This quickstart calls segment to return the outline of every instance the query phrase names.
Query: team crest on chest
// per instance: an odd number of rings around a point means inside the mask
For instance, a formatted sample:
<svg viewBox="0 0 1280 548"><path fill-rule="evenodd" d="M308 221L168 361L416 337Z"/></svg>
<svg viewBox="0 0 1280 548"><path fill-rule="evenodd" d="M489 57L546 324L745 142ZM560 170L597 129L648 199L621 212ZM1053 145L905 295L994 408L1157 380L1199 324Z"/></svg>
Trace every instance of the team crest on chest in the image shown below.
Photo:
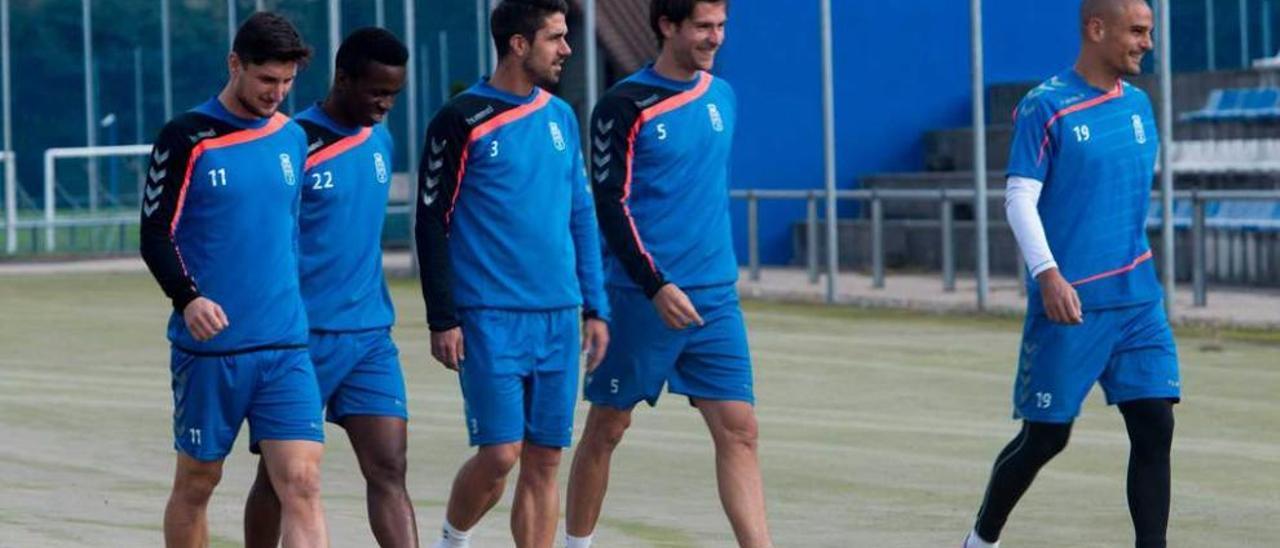
<svg viewBox="0 0 1280 548"><path fill-rule="evenodd" d="M713 130L717 132L724 132L724 125L722 116L715 103L709 103L707 106L708 113Z"/></svg>
<svg viewBox="0 0 1280 548"><path fill-rule="evenodd" d="M566 150L567 146L562 132L559 126L556 122L549 122L549 129L553 144L556 150L561 151Z"/></svg>
<svg viewBox="0 0 1280 548"><path fill-rule="evenodd" d="M1141 116L1137 114L1131 115L1131 117L1135 141L1139 144L1145 144L1147 140L1145 129Z"/></svg>
<svg viewBox="0 0 1280 548"><path fill-rule="evenodd" d="M296 185L296 179L294 169L289 155L281 153L279 157L281 165L282 174L287 185L292 186Z"/></svg>
<svg viewBox="0 0 1280 548"><path fill-rule="evenodd" d="M388 170L383 155L379 152L375 152L373 155L375 172L378 183L385 184L389 181Z"/></svg>

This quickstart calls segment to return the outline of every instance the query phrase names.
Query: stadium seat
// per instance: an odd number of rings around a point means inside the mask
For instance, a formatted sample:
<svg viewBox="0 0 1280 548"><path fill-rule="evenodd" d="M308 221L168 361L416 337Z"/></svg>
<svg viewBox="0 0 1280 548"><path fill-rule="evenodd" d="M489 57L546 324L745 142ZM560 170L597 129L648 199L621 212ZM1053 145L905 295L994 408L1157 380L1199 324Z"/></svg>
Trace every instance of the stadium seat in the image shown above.
<svg viewBox="0 0 1280 548"><path fill-rule="evenodd" d="M1201 109L1180 115L1180 121L1202 122L1240 120L1258 120L1280 118L1280 89L1268 87L1262 88L1236 88L1216 89L1210 92L1205 104Z"/></svg>

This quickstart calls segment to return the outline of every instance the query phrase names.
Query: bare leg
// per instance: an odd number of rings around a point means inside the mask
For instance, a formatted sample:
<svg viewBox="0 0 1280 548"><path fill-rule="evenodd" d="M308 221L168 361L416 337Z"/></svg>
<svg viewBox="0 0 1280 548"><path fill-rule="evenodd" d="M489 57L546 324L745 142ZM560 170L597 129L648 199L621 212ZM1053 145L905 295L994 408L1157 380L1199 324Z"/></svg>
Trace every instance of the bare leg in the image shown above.
<svg viewBox="0 0 1280 548"><path fill-rule="evenodd" d="M347 431L366 481L367 509L372 530L380 547L412 547L418 545L417 529L412 503L405 486L407 433L406 420L396 417L368 416L352 416L344 419L342 425Z"/></svg>
<svg viewBox="0 0 1280 548"><path fill-rule="evenodd" d="M619 410L605 406L593 405L589 411L584 432L574 454L566 498L566 531L570 536L585 537L592 534L598 521L607 489L611 457L631 422L631 410Z"/></svg>
<svg viewBox="0 0 1280 548"><path fill-rule="evenodd" d="M266 440L261 443L262 454L273 486L281 503L282 515L281 524L283 544L286 548L301 547L328 547L327 529L320 497L320 463L323 452L323 444L313 441L283 440Z"/></svg>
<svg viewBox="0 0 1280 548"><path fill-rule="evenodd" d="M758 428L753 406L745 402L727 401L695 400L696 404L709 428L715 445L717 478L720 498L740 547L765 548L773 546L768 530L762 481L757 454Z"/></svg>
<svg viewBox="0 0 1280 548"><path fill-rule="evenodd" d="M559 514L559 493L556 478L562 450L558 447L549 447L526 444L522 454L511 522L513 537L517 546L521 548L551 548L554 544Z"/></svg>
<svg viewBox="0 0 1280 548"><path fill-rule="evenodd" d="M166 508L164 518L165 546L172 548L201 547L208 546L209 542L207 515L207 506L213 492L221 478L223 461L203 462L179 452L177 459L174 483Z"/></svg>
<svg viewBox="0 0 1280 548"><path fill-rule="evenodd" d="M244 512L244 539L246 548L274 548L279 545L280 535L281 505L272 485L264 460L260 459L256 477L246 501Z"/></svg>
<svg viewBox="0 0 1280 548"><path fill-rule="evenodd" d="M505 444L481 447L460 469L454 481L450 494L446 515L448 523L461 530L471 530L480 520L499 500L504 490L506 477L519 458L522 448L522 442L513 442Z"/></svg>

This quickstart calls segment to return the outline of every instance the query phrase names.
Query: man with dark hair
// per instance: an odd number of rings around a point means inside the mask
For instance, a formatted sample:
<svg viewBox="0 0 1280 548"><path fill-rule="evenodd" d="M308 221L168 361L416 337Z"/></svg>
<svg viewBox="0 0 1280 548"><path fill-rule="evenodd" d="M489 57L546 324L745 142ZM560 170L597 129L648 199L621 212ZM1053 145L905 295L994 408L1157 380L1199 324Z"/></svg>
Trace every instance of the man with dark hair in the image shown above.
<svg viewBox="0 0 1280 548"><path fill-rule="evenodd" d="M611 88L595 107L590 128L594 194L602 233L607 243L606 281L613 318L614 347L597 370L588 372L584 393L592 404L582 439L574 457L567 497L567 543L571 548L589 547L605 496L611 456L631 421L632 410L641 400L655 405L665 383L669 391L683 395L701 412L714 442L720 498L739 545L757 548L771 546L758 458L752 369L745 327L736 292L737 264L733 250L728 204L728 167L737 103L730 85L709 73L724 38L728 2L709 0L653 0L650 17L662 45L658 60Z"/></svg>
<svg viewBox="0 0 1280 548"><path fill-rule="evenodd" d="M1153 12L1144 0L1084 0L1081 9L1081 50L1075 64L1029 92L1017 107L1005 206L1029 274L1028 304L1014 393L1014 416L1023 420L1020 432L998 455L974 529L966 539L965 548L994 548L1008 517L1041 468L1066 447L1072 425L1094 383L1102 385L1108 404L1117 405L1125 421L1131 445L1128 469L1128 500L1138 548L1165 547L1170 497L1170 453L1174 424L1172 406L1181 398L1176 346L1162 306L1162 290L1155 273L1145 227L1159 142L1151 105L1146 93L1121 79L1141 72L1141 59L1152 49Z"/></svg>
<svg viewBox="0 0 1280 548"><path fill-rule="evenodd" d="M539 87L558 83L564 61L569 55L564 0L504 0L492 13L491 30L501 56L494 74L449 101L429 124L420 171L416 235L433 356L448 368L459 371L470 443L479 450L460 468L451 490L439 548L468 547L470 530L501 497L508 472L520 462L511 525L516 546L552 546L559 515L559 494L556 479L562 449L570 444L578 383L579 349L587 352L588 367L595 367L608 344L608 307L603 290L598 231L581 153L576 113L564 102Z"/></svg>
<svg viewBox="0 0 1280 548"><path fill-rule="evenodd" d="M141 255L173 305L169 326L177 468L163 523L167 546L208 546L207 506L243 420L249 421L251 446L260 450L282 507L284 546L326 546L328 541L319 492L323 435L321 409L315 374L307 352L307 317L299 285L297 253L299 184L306 152L305 130L277 111L310 53L292 25L280 15L264 12L252 15L239 29L228 57L229 81L217 96L166 123L154 145L141 214Z"/></svg>
<svg viewBox="0 0 1280 548"><path fill-rule="evenodd" d="M325 100L298 114L296 119L306 132L309 143L302 190L299 243L301 288L310 326L309 349L319 383L320 400L327 407L326 419L345 428L365 479L369 521L379 546L416 547L417 533L411 500L405 486L407 431L406 392L397 349L390 335L395 316L382 268L381 236L385 218L394 148L390 134L382 122L404 84L409 52L395 36L384 29L368 27L353 31L338 48L333 86ZM245 508L245 546L275 547L279 540L280 506L267 469L262 462Z"/></svg>

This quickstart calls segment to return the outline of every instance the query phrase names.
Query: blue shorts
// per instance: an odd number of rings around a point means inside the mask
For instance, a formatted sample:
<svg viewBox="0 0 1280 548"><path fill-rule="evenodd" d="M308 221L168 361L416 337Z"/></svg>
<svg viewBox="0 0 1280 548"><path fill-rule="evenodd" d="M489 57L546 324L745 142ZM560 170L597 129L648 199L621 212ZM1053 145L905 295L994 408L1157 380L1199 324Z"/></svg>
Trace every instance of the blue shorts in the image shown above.
<svg viewBox="0 0 1280 548"><path fill-rule="evenodd" d="M392 339L390 328L348 332L311 332L309 350L318 381L321 400L324 404L328 421L340 424L345 417L356 415L407 418L405 383L399 361L399 352Z"/></svg>
<svg viewBox="0 0 1280 548"><path fill-rule="evenodd" d="M461 363L460 383L464 399L465 417L471 445L484 446L523 441L546 447L568 447L571 441L580 363L580 311L576 307L546 311L521 311L490 309L468 309L460 311L466 359Z"/></svg>
<svg viewBox="0 0 1280 548"><path fill-rule="evenodd" d="M745 325L734 284L684 290L705 324L675 331L664 324L650 300L639 290L611 287L609 293L612 314L610 346L602 363L587 377L584 389L585 398L594 404L627 410L643 400L655 406L665 383L670 392L696 399L754 402L753 375Z"/></svg>
<svg viewBox="0 0 1280 548"><path fill-rule="evenodd" d="M1175 342L1161 300L1128 307L1087 311L1082 325L1055 324L1042 314L1029 315L1026 319L1014 392L1014 417L1036 422L1069 423L1078 416L1082 404L1095 382L1101 385L1109 405L1140 399L1163 398L1178 400L1180 396L1180 379Z"/></svg>
<svg viewBox="0 0 1280 548"><path fill-rule="evenodd" d="M323 422L315 374L306 348L274 349L227 355L195 355L176 348L171 349L171 367L174 408L173 424L176 450L200 461L218 461L229 455L243 420L249 421L251 447L255 447L263 440L299 440L323 442Z"/></svg>

